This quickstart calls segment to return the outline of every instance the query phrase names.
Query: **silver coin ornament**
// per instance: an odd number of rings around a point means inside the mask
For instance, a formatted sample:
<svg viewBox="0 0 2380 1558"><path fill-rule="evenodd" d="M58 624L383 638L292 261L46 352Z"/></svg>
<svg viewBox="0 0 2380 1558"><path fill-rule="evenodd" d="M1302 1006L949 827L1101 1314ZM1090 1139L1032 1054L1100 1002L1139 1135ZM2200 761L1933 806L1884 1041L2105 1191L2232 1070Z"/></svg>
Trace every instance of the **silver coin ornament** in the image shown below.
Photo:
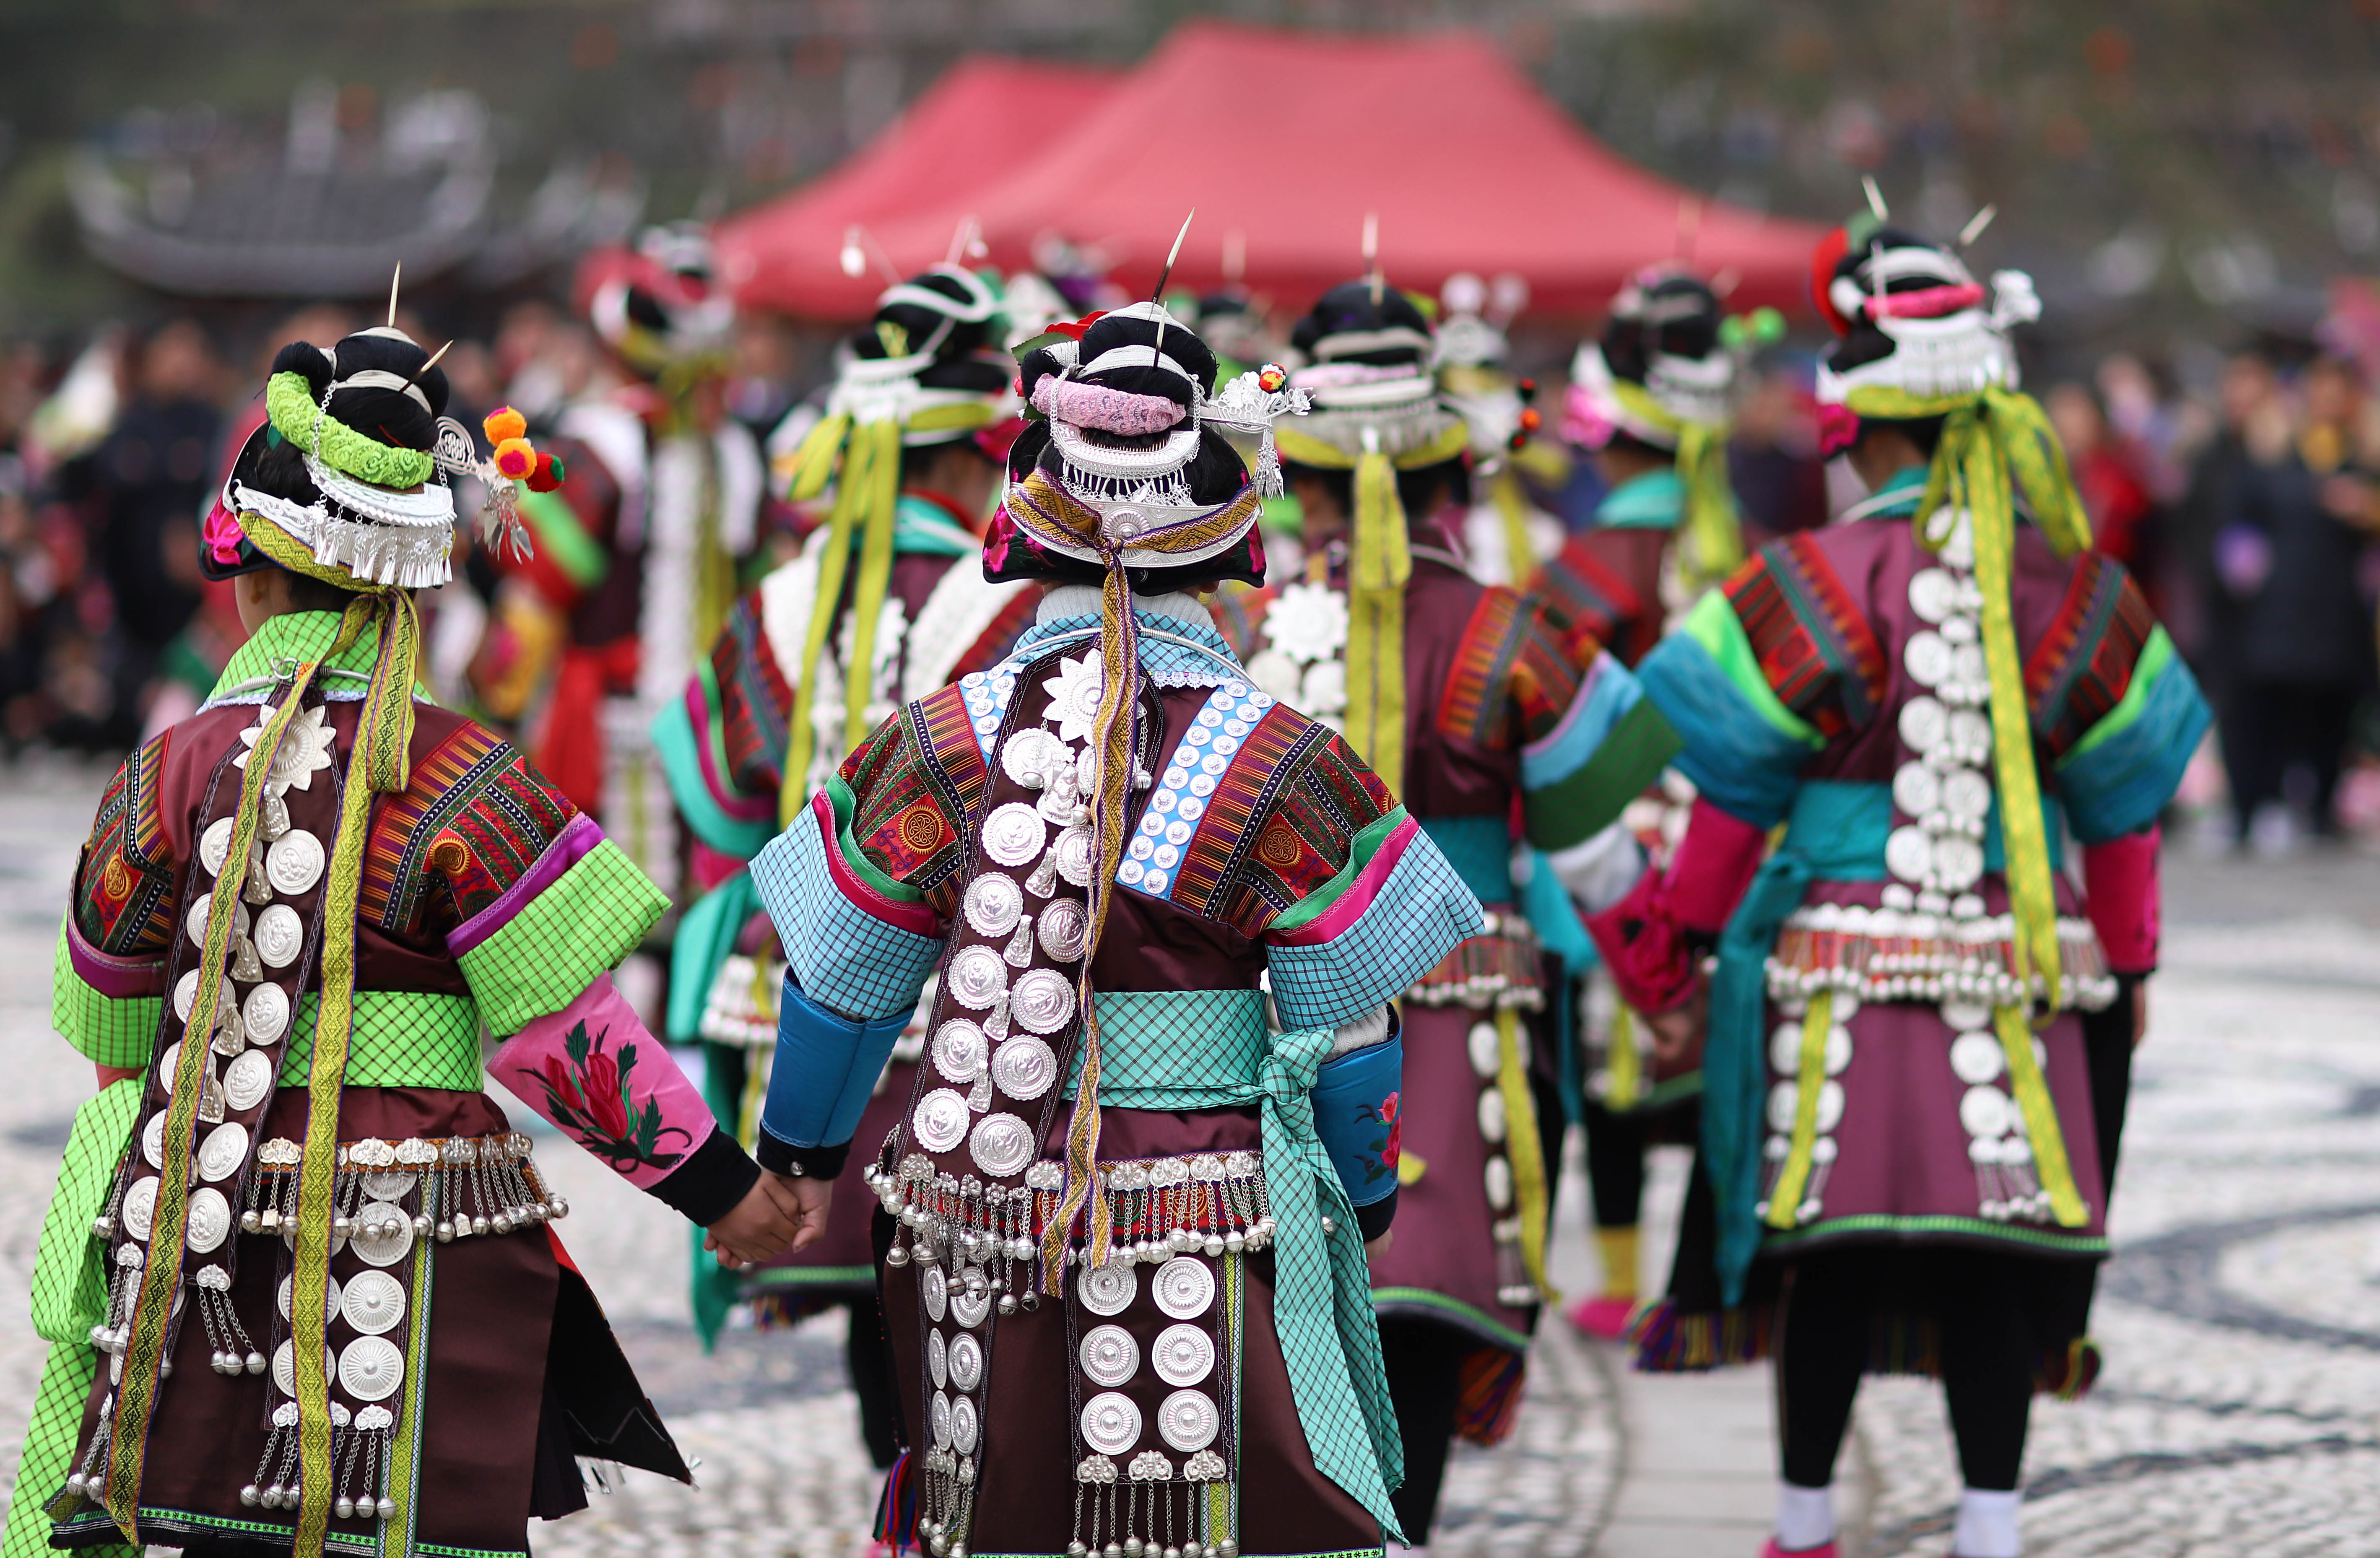
<svg viewBox="0 0 2380 1558"><path fill-rule="evenodd" d="M1047 840L1047 824L1033 806L1019 802L1007 802L995 809L985 821L982 843L986 855L999 865L1021 868L1038 857Z"/></svg>
<svg viewBox="0 0 2380 1558"><path fill-rule="evenodd" d="M971 1118L965 1097L951 1088L938 1088L928 1092L917 1103L911 1121L917 1144L929 1152L945 1152L956 1147L965 1137Z"/></svg>
<svg viewBox="0 0 2380 1558"><path fill-rule="evenodd" d="M1142 1421L1139 1406L1129 1397L1118 1392L1111 1391L1095 1395L1083 1408L1079 1418L1083 1440L1095 1451L1111 1456L1123 1454L1140 1441Z"/></svg>
<svg viewBox="0 0 2380 1558"><path fill-rule="evenodd" d="M1077 1295L1084 1308L1097 1316L1113 1316L1129 1308L1137 1294L1138 1281L1134 1269L1121 1261L1112 1260L1103 1265L1081 1267L1077 1281Z"/></svg>
<svg viewBox="0 0 2380 1558"><path fill-rule="evenodd" d="M375 1270L358 1273L348 1283L336 1308L350 1326L363 1335L385 1334L402 1321L406 1309L406 1294L401 1283L385 1272Z"/></svg>
<svg viewBox="0 0 2380 1558"><path fill-rule="evenodd" d="M289 997L280 985L261 982L251 990L240 1008L242 1021L252 1042L261 1045L276 1043L287 1028L290 1016Z"/></svg>
<svg viewBox="0 0 2380 1558"><path fill-rule="evenodd" d="M1022 1170L1034 1154L1033 1130L1016 1114L1002 1112L987 1114L974 1127L969 1145L973 1160L989 1176L1006 1177Z"/></svg>
<svg viewBox="0 0 2380 1558"><path fill-rule="evenodd" d="M2005 1056L1998 1040L1987 1033L1977 1031L1961 1034L1950 1045L1949 1058L1952 1070L1961 1081L1972 1086L1981 1086L1997 1081L2005 1066Z"/></svg>
<svg viewBox="0 0 2380 1558"><path fill-rule="evenodd" d="M1921 696L1911 700L1903 706L1898 717L1897 726L1904 745L1922 755L1940 745L1949 731L1949 712L1942 703L1930 697Z"/></svg>
<svg viewBox="0 0 2380 1558"><path fill-rule="evenodd" d="M937 1448L947 1448L951 1442L952 1428L952 1408L947 1394L938 1391L932 1400L929 1411L931 1435Z"/></svg>
<svg viewBox="0 0 2380 1558"><path fill-rule="evenodd" d="M1024 892L1013 878L999 872L984 872L970 882L964 895L964 912L970 926L981 936L1005 936L1015 928L1024 909Z"/></svg>
<svg viewBox="0 0 2380 1558"><path fill-rule="evenodd" d="M1950 574L1937 566L1920 569L1912 578L1909 587L1909 600L1913 612L1925 622L1939 624L1954 611L1959 591L1956 581Z"/></svg>
<svg viewBox="0 0 2380 1558"><path fill-rule="evenodd" d="M263 1102L273 1087L273 1070L271 1059L262 1051L249 1050L230 1062L225 1071L222 1082L223 1096L226 1106L235 1113L247 1114Z"/></svg>
<svg viewBox="0 0 2380 1558"><path fill-rule="evenodd" d="M379 1171L361 1175L359 1182L366 1196L380 1200L395 1202L410 1192L418 1182L418 1175L403 1171Z"/></svg>
<svg viewBox="0 0 2380 1558"><path fill-rule="evenodd" d="M1091 872L1091 839L1088 828L1069 828L1061 834L1053 850L1054 862L1059 874L1075 886L1088 887Z"/></svg>
<svg viewBox="0 0 2380 1558"><path fill-rule="evenodd" d="M275 1348L271 1364L271 1374L275 1385L285 1397L294 1397L297 1390L294 1341L285 1339Z"/></svg>
<svg viewBox="0 0 2380 1558"><path fill-rule="evenodd" d="M1204 1314L1211 1305L1216 1290L1212 1271L1203 1260L1188 1256L1177 1256L1161 1265L1153 1281L1154 1298L1159 1308L1168 1318L1184 1321Z"/></svg>
<svg viewBox="0 0 2380 1558"><path fill-rule="evenodd" d="M987 1009L1008 987L1008 968L999 950L979 944L965 947L954 955L948 968L947 983L953 999L969 1009Z"/></svg>
<svg viewBox="0 0 2380 1558"><path fill-rule="evenodd" d="M1063 975L1050 968L1033 968L1020 976L1012 993L1011 1015L1015 1023L1035 1033L1049 1034L1062 1029L1073 1020L1077 1004L1073 983Z"/></svg>
<svg viewBox="0 0 2380 1558"><path fill-rule="evenodd" d="M989 1289L965 1286L953 1286L949 1296L953 1321L960 1327L971 1329L980 1324L990 1314L992 1299Z"/></svg>
<svg viewBox="0 0 2380 1558"><path fill-rule="evenodd" d="M1998 1137L2008 1130L2012 1111L2008 1096L1992 1086L1971 1086L1962 1096L1960 1104L1960 1117L1962 1127L1973 1137Z"/></svg>
<svg viewBox="0 0 2380 1558"><path fill-rule="evenodd" d="M415 1235L412 1221L400 1208L390 1202L375 1201L366 1203L353 1217L350 1244L359 1258L374 1267L392 1266L410 1252Z"/></svg>
<svg viewBox="0 0 2380 1558"><path fill-rule="evenodd" d="M1893 803L1905 814L1912 817L1923 817L1941 805L1942 788L1940 776L1935 769L1922 762L1910 762L1901 766L1895 774L1892 784Z"/></svg>
<svg viewBox="0 0 2380 1558"><path fill-rule="evenodd" d="M247 1160L249 1138L246 1126L235 1121L225 1123L212 1128L200 1146L196 1158L201 1177L211 1183L218 1183L236 1175Z"/></svg>
<svg viewBox="0 0 2380 1558"><path fill-rule="evenodd" d="M166 1123L166 1114L163 1110L151 1116L141 1134L141 1149L143 1158L152 1167L162 1171L164 1164L164 1134Z"/></svg>
<svg viewBox="0 0 2380 1558"><path fill-rule="evenodd" d="M125 1192L119 1214L121 1223L128 1236L136 1242L145 1242L150 1235L160 1181L154 1177L144 1177L134 1182Z"/></svg>
<svg viewBox="0 0 2380 1558"><path fill-rule="evenodd" d="M305 925L296 910L287 905L275 904L266 907L257 916L251 934L261 959L266 966L275 968L286 968L296 960L302 949Z"/></svg>
<svg viewBox="0 0 2380 1558"><path fill-rule="evenodd" d="M219 876L227 855L234 826L234 818L225 817L217 820L201 832L199 847L200 861L210 876Z"/></svg>
<svg viewBox="0 0 2380 1558"><path fill-rule="evenodd" d="M194 895L185 919L186 932L194 946L203 948L211 913L212 893ZM236 901L235 934L248 934L250 929L250 918L248 907Z"/></svg>
<svg viewBox="0 0 2380 1558"><path fill-rule="evenodd" d="M322 841L308 830L294 828L272 844L266 854L266 876L273 890L292 897L310 891L321 878L326 859Z"/></svg>
<svg viewBox="0 0 2380 1558"><path fill-rule="evenodd" d="M340 1356L337 1375L341 1387L353 1398L368 1403L378 1402L395 1394L404 1380L404 1359L397 1346L383 1336L365 1335L348 1344Z"/></svg>
<svg viewBox="0 0 2380 1558"><path fill-rule="evenodd" d="M1085 1333L1077 1352L1084 1373L1095 1383L1107 1388L1126 1384L1138 1370L1140 1359L1139 1345L1124 1328L1111 1323L1097 1326Z"/></svg>
<svg viewBox="0 0 2380 1558"><path fill-rule="evenodd" d="M1021 1102L1031 1102L1044 1096L1057 1081L1057 1060L1049 1043L1030 1034L1018 1034L1006 1041L991 1057L991 1073L994 1083L1004 1095Z"/></svg>
<svg viewBox="0 0 2380 1558"><path fill-rule="evenodd" d="M932 1042L935 1065L944 1078L958 1083L972 1082L983 1074L990 1048L980 1026L960 1017L945 1021L936 1031Z"/></svg>
<svg viewBox="0 0 2380 1558"><path fill-rule="evenodd" d="M948 1352L951 1379L959 1390L971 1392L983 1382L985 1354L981 1341L973 1333L962 1333L951 1342Z"/></svg>
<svg viewBox="0 0 2380 1558"><path fill-rule="evenodd" d="M1072 761L1075 755L1067 744L1044 727L1033 726L1014 732L1002 749L1002 769L1016 785L1028 789L1044 788L1058 770Z"/></svg>
<svg viewBox="0 0 2380 1558"><path fill-rule="evenodd" d="M1956 769L1944 775L1941 785L1941 807L1952 817L1970 822L1980 822L1989 813L1991 800L1990 782L1979 772L1970 769Z"/></svg>
<svg viewBox="0 0 2380 1558"><path fill-rule="evenodd" d="M1087 943L1087 913L1084 905L1073 899L1059 899L1047 906L1038 921L1038 935L1043 950L1054 962L1066 963L1077 961L1084 955Z"/></svg>
<svg viewBox="0 0 2380 1558"><path fill-rule="evenodd" d="M1939 685L1951 675L1953 653L1951 647L1938 633L1927 630L1913 634L1904 646L1903 663L1910 676L1920 685L1930 688Z"/></svg>
<svg viewBox="0 0 2380 1558"><path fill-rule="evenodd" d="M1196 1325L1182 1322L1168 1326L1159 1336L1152 1348L1151 1363L1160 1380L1171 1386L1184 1387L1202 1383L1211 1373L1216 1355L1212 1338Z"/></svg>
<svg viewBox="0 0 2380 1558"><path fill-rule="evenodd" d="M187 1024L194 1008L200 976L198 970L192 969L184 973L176 982L174 996L176 1015ZM230 980L223 978L217 1005L218 1012L237 1004L237 994Z"/></svg>
<svg viewBox="0 0 2380 1558"><path fill-rule="evenodd" d="M970 1398L960 1396L953 1401L951 1414L951 1446L961 1455L972 1455L978 1446L980 1431L980 1421L978 1409Z"/></svg>
<svg viewBox="0 0 2380 1558"><path fill-rule="evenodd" d="M233 1225L233 1215L228 1201L220 1190L211 1186L200 1188L189 1197L186 1211L186 1243L192 1252L202 1255L212 1252L222 1245Z"/></svg>
<svg viewBox="0 0 2380 1558"><path fill-rule="evenodd" d="M949 1290L947 1276L941 1265L929 1265L920 1277L920 1296L930 1318L938 1322L946 1318Z"/></svg>
<svg viewBox="0 0 2380 1558"><path fill-rule="evenodd" d="M1922 882L1932 870L1936 841L1919 827L1909 824L1893 830L1887 839L1886 860L1888 870L1904 881Z"/></svg>
<svg viewBox="0 0 2380 1558"><path fill-rule="evenodd" d="M1160 1436L1176 1452L1187 1454L1205 1449L1215 1440L1220 1427L1220 1415L1212 1400L1199 1391L1185 1389L1172 1393L1159 1407L1158 1424Z"/></svg>
<svg viewBox="0 0 2380 1558"><path fill-rule="evenodd" d="M948 1382L948 1347L943 1333L937 1329L929 1329L926 1348L929 1375L937 1391L946 1388Z"/></svg>
<svg viewBox="0 0 2380 1558"><path fill-rule="evenodd" d="M1981 844L1966 836L1952 834L1935 839L1933 846L1933 869L1941 887L1948 892L1960 892L1974 884L1982 877L1985 858Z"/></svg>

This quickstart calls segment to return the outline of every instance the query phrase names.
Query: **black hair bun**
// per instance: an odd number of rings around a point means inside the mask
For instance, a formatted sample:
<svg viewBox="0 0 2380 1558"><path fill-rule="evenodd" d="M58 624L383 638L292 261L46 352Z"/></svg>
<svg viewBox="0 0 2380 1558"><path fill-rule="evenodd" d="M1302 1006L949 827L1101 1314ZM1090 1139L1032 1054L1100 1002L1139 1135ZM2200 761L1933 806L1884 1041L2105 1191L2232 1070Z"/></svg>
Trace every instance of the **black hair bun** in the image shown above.
<svg viewBox="0 0 2380 1558"><path fill-rule="evenodd" d="M308 342L300 341L286 345L278 351L272 364L272 373L295 372L306 379L313 397L318 400L332 381L333 366L328 357L318 347Z"/></svg>
<svg viewBox="0 0 2380 1558"><path fill-rule="evenodd" d="M1219 368L1213 351L1189 329L1174 322L1164 324L1160 347L1159 321L1132 314L1111 312L1096 320L1086 331L1079 345L1079 361L1087 364L1114 350L1132 347L1157 348L1196 379L1201 395L1212 396ZM1190 388L1180 376L1155 363L1127 359L1122 364L1085 377L1087 382L1126 393L1165 396L1186 408L1193 401Z"/></svg>
<svg viewBox="0 0 2380 1558"><path fill-rule="evenodd" d="M1365 279L1343 283L1328 290L1293 329L1292 346L1311 358L1318 344L1332 336L1406 329L1427 338L1431 333L1430 323L1412 299L1391 287L1379 286L1376 299L1374 282ZM1330 360L1356 362L1378 366L1395 366L1423 361L1426 348L1412 343L1391 343L1377 350L1332 353Z"/></svg>

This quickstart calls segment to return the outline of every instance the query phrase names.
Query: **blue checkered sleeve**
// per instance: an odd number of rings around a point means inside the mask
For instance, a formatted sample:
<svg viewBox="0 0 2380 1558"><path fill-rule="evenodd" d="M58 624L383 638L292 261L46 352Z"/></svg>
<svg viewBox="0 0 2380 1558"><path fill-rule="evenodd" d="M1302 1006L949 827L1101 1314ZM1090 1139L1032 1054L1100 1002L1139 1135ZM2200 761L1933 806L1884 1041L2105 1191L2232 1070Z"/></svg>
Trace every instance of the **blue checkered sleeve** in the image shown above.
<svg viewBox="0 0 2380 1558"><path fill-rule="evenodd" d="M1270 987L1284 1029L1331 1028L1373 1010L1404 992L1463 940L1485 932L1485 919L1477 898L1427 834L1417 832L1369 907L1352 925L1328 942L1307 946L1267 945Z"/></svg>
<svg viewBox="0 0 2380 1558"><path fill-rule="evenodd" d="M753 859L750 871L759 895L779 933L795 980L811 1000L853 1020L866 1022L915 1009L923 983L941 955L942 942L892 926L850 898L838 884L825 852L835 846L823 834L817 808L808 808Z"/></svg>

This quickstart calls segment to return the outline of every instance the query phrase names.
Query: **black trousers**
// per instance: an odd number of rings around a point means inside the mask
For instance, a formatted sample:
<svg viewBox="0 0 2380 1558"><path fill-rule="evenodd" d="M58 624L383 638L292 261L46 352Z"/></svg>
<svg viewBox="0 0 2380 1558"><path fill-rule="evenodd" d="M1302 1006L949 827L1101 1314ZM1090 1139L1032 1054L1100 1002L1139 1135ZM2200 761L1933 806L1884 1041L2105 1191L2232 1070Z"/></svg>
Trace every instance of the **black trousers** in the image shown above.
<svg viewBox="0 0 2380 1558"><path fill-rule="evenodd" d="M1860 1381L1870 1357L1876 1319L1888 1306L1923 1311L1937 1324L1941 1373L1964 1481L1972 1489L2000 1491L2016 1489L2029 1418L2036 1346L2028 1305L2020 1290L2020 1257L1957 1248L1917 1250L1870 1246L1812 1252L1793 1262L1779 1322L1777 1378L1784 1480L1806 1489L1828 1486Z"/></svg>
<svg viewBox="0 0 2380 1558"><path fill-rule="evenodd" d="M2282 798L2285 775L2301 764L2311 771L2313 781L2312 809L2314 828L2325 834L2334 831L2333 806L2357 694L2353 683L2311 684L2244 681L2232 689L2224 705L2220 742L2231 790L2235 820L2243 838L2258 805Z"/></svg>
<svg viewBox="0 0 2380 1558"><path fill-rule="evenodd" d="M1426 1320L1382 1315L1378 1323L1385 1371L1403 1449L1405 1482L1390 1500L1409 1540L1426 1545L1436 1516L1454 1431L1462 1360L1475 1344L1450 1327Z"/></svg>

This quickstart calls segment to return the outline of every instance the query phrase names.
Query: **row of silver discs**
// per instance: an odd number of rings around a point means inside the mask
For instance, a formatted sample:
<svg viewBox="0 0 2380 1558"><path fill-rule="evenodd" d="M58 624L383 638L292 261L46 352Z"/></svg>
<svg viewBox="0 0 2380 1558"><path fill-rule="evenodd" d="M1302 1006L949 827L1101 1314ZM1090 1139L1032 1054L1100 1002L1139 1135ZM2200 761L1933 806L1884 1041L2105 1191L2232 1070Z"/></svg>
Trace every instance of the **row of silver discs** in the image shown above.
<svg viewBox="0 0 2380 1558"><path fill-rule="evenodd" d="M1942 565L1919 569L1907 587L1912 611L1927 626L1913 633L1903 646L1902 664L1911 680L1926 690L1904 703L1898 717L1898 732L1912 756L1894 773L1893 804L1910 821L1893 829L1887 841L1886 864L1892 875L1914 889L1920 910L1966 919L1981 917L1984 903L1975 892L1985 870L1985 839L1994 790L1985 768L1992 752L1989 684L1980 630L1981 591L1963 565L1972 553L1960 543L1967 529L1961 518L1952 543L1943 546Z"/></svg>
<svg viewBox="0 0 2380 1558"><path fill-rule="evenodd" d="M1034 1128L1017 1114L992 1108L996 1097L1023 1103L1042 1099L1061 1079L1052 1037L1066 1032L1076 1017L1075 980L1057 966L1078 964L1087 949L1088 918L1083 899L1060 894L1060 879L1077 890L1088 886L1092 854L1087 795L1094 781L1092 752L1038 724L1015 731L1002 746L999 759L1009 779L1039 798L998 805L982 824L982 866L965 887L961 910L978 941L956 952L942 978L953 1004L972 1015L945 1017L928 1041L935 1066L946 1085L928 1090L912 1111L915 1142L928 1152L949 1152L965 1141L977 1166L992 1178L1005 1179L1022 1172L1038 1150ZM1079 704L1087 693L1095 712L1098 678L1085 679L1079 662L1045 684L1052 699L1050 715L1070 730L1087 724ZM1027 907L1033 899L1047 900L1037 913Z"/></svg>
<svg viewBox="0 0 2380 1558"><path fill-rule="evenodd" d="M1994 1009L1977 1001L1945 1001L1939 1010L1955 1035L1948 1052L1949 1065L1964 1088L1958 1111L1961 1123L1969 1137L1969 1155L1976 1175L1979 1216L1994 1221L2046 1221L2051 1216L2050 1199L2040 1184L2021 1106L2002 1086L2008 1080L2004 1042L1993 1029ZM2031 1040L2036 1065L2046 1065L2046 1046L2037 1038Z"/></svg>
<svg viewBox="0 0 2380 1558"><path fill-rule="evenodd" d="M1217 1367L1218 1350L1210 1320L1219 1287L1213 1266L1202 1257L1184 1254L1157 1266L1148 1280L1148 1300L1170 1321L1151 1345L1146 1363L1162 1384L1172 1388L1156 1408L1155 1434L1174 1453L1188 1457L1180 1475L1195 1482L1223 1477L1226 1466L1212 1450L1222 1418L1208 1383ZM1087 1455L1077 1471L1078 1480L1102 1483L1114 1479L1114 1460L1132 1455L1131 1476L1134 1481L1172 1480L1173 1463L1153 1446L1138 1450L1148 1429L1140 1404L1126 1391L1145 1364L1139 1343L1130 1331L1111 1321L1088 1327L1076 1345L1077 1364L1093 1391L1080 1411L1077 1426ZM1112 1260L1098 1267L1083 1266L1075 1275L1075 1296L1085 1310L1104 1320L1123 1314L1141 1298L1141 1275L1130 1262Z"/></svg>
<svg viewBox="0 0 2380 1558"><path fill-rule="evenodd" d="M1473 1023L1466 1039L1467 1056L1480 1087L1475 1099L1476 1125L1488 1152L1483 1165L1483 1187L1492 1217L1491 1232L1498 1254L1500 1301L1517 1308L1536 1302L1539 1296L1516 1258L1523 1227L1509 1150L1510 1123L1501 1082L1502 1041L1497 1024L1484 1020Z"/></svg>
<svg viewBox="0 0 2380 1558"><path fill-rule="evenodd" d="M1832 998L1828 1030L1825 1036L1821 1080L1817 1083L1810 1173L1795 1211L1796 1223L1808 1223L1820 1216L1826 1185L1840 1153L1834 1134L1842 1121L1847 1096L1840 1078L1852 1059L1853 1041L1848 1025L1860 1004L1856 997L1841 992ZM1771 1206L1768 1198L1789 1157L1800 1106L1800 1071L1809 1014L1806 1003L1795 1000L1771 1035L1767 1060L1774 1079L1767 1098L1763 1171L1764 1196L1756 1213L1766 1219Z"/></svg>

